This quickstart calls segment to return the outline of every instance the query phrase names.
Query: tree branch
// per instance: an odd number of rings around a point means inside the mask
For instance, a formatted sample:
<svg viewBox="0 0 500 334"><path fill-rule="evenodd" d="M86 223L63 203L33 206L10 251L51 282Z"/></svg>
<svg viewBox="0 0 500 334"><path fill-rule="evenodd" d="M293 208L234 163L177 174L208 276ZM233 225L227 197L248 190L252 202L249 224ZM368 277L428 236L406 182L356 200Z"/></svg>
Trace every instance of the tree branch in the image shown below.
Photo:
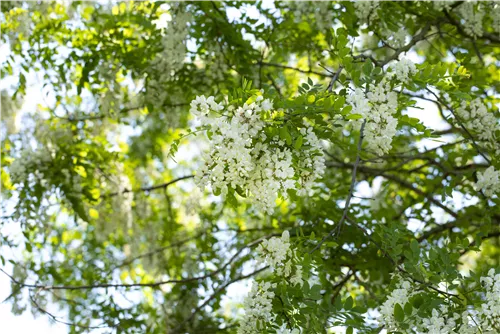
<svg viewBox="0 0 500 334"><path fill-rule="evenodd" d="M343 212L342 216L336 227L335 227L308 253L311 254L316 250L321 247L321 245L336 232L340 233L341 227L345 219L346 219L349 208L350 202L352 198L354 192L354 188L356 183L356 175L359 163L360 163L360 155L362 148L362 144L364 137L364 128L366 124L366 118L362 124L360 130L360 136L357 147L357 153L355 162L353 165L352 177L348 195Z"/></svg>
<svg viewBox="0 0 500 334"><path fill-rule="evenodd" d="M153 191L159 189L164 189L171 185L183 180L195 177L193 176L195 175L186 175L188 176L183 176L172 180L168 182L161 184L148 187L142 187L138 189L133 190L129 189L126 189L121 192L116 192L106 195L103 196L104 198L116 196L122 194L133 192L148 192Z"/></svg>

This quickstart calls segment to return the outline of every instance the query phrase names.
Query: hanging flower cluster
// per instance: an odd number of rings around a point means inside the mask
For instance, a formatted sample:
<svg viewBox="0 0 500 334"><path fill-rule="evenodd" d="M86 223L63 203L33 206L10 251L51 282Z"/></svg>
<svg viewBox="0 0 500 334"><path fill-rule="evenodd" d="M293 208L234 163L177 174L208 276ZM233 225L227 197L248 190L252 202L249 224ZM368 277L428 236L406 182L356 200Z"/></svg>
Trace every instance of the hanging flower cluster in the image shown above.
<svg viewBox="0 0 500 334"><path fill-rule="evenodd" d="M500 154L500 144L497 137L497 132L500 131L500 125L492 112L488 112L487 108L480 98L477 98L468 105L466 101L462 102L460 107L456 111L458 115L464 123L464 126L473 133L479 140L484 141L489 149L495 150L497 154Z"/></svg>
<svg viewBox="0 0 500 334"><path fill-rule="evenodd" d="M397 322L394 316L394 309L396 304L405 305L409 300L411 296L411 292L410 290L411 286L410 282L406 281L400 281L397 286L388 297L386 301L382 305L380 309L380 318L381 322L385 325L388 330L397 330Z"/></svg>
<svg viewBox="0 0 500 334"><path fill-rule="evenodd" d="M325 160L320 142L310 124L306 123L297 131L300 135L296 139L302 145L293 144L277 135L269 136L265 130L272 127L273 103L259 95L255 95L241 106L230 105L226 108L222 103L217 103L213 97L199 96L191 102L191 113L206 127L210 142L210 150L203 155L204 163L197 172L195 181L201 188L210 185L216 194L220 193L225 196L231 192L236 192L243 196L253 197L257 209L270 213L274 210L278 195L286 199L288 190L296 190L299 196L311 193L316 180L323 175L325 168Z"/></svg>
<svg viewBox="0 0 500 334"><path fill-rule="evenodd" d="M489 271L487 276L481 278L480 281L484 288L485 292L485 301L482 306L478 313L478 317L484 319L483 323L486 328L483 329L488 330L500 329L500 273L496 273L492 267Z"/></svg>
<svg viewBox="0 0 500 334"><path fill-rule="evenodd" d="M273 237L268 240L265 240L258 246L257 251L259 255L259 261L264 263L270 266L273 272L274 272L279 276L289 280L292 285L303 285L302 274L302 267L299 265L293 265L294 251L290 248L289 231L284 231L281 238ZM292 276L292 270L295 266L295 270Z"/></svg>
<svg viewBox="0 0 500 334"><path fill-rule="evenodd" d="M398 120L394 116L398 109L398 96L397 92L393 90L394 85L403 85L409 81L413 75L417 73L416 65L410 60L405 57L391 64L388 71L381 81L376 84L366 84L366 87L358 87L354 89L353 93L347 96L347 101L352 107L352 114L359 114L366 123L364 130L366 149L379 156L388 152L392 147L392 141L397 131ZM358 119L357 124L360 125L362 121Z"/></svg>
<svg viewBox="0 0 500 334"><path fill-rule="evenodd" d="M384 80L377 85L369 85L367 95L362 88L356 88L353 94L347 96L347 102L351 104L353 108L352 113L362 115L366 121L366 125L364 131L365 141L367 144L367 150L379 155L386 153L391 149L392 138L396 135L397 119L393 116L396 112L398 106L397 93L391 90L391 86L388 81Z"/></svg>
<svg viewBox="0 0 500 334"><path fill-rule="evenodd" d="M240 322L240 326L238 329L238 334L249 334L260 333L264 324L274 321L275 317L272 311L272 302L275 296L274 291L268 291L272 288L276 288L277 284L276 283L272 284L268 282L257 283L253 282L252 287L248 295L244 300L245 317L243 321Z"/></svg>
<svg viewBox="0 0 500 334"><path fill-rule="evenodd" d="M457 312L464 306L453 304L452 301L444 302L431 310L429 316L424 317L421 312L414 308L410 308L411 312L407 311L405 306L410 302L411 297L418 295L418 291L414 290L410 282L404 280L398 283L397 287L391 293L382 305L380 309L380 319L387 329L391 331L423 333L452 333L463 334L492 333L498 329L500 316L500 274L496 274L494 269L490 269L487 276L481 277L480 281L485 289L481 293L484 300L480 308L475 310L470 308ZM401 319L397 320L396 312L396 304L405 309L404 321ZM413 330L405 330L403 323Z"/></svg>
<svg viewBox="0 0 500 334"><path fill-rule="evenodd" d="M407 83L412 75L416 74L417 70L415 65L412 61L407 58L402 58L402 59L396 62L391 66L392 70L393 71L389 73L389 76L394 77L398 80L403 83Z"/></svg>
<svg viewBox="0 0 500 334"><path fill-rule="evenodd" d="M288 231L283 231L281 238L273 237L264 241L258 246L257 251L259 255L258 261L270 266L271 270L278 276L284 278L291 286L298 285L302 286L303 282L302 275L302 266L293 264L294 252L290 244L290 236ZM272 301L274 297L274 292L268 290L271 288L276 288L277 284L272 284L268 282L254 283L251 290L244 302L245 317L240 323L238 334L249 333L262 333L262 326L273 325L273 327L278 327L274 323L275 317L272 312ZM283 327L276 332L279 333L299 333L299 329L290 330ZM293 267L296 270L292 273Z"/></svg>
<svg viewBox="0 0 500 334"><path fill-rule="evenodd" d="M496 193L500 193L500 171L496 171L494 167L490 165L483 173L479 172L477 174L477 181L475 186L477 190L482 190L487 197L491 197Z"/></svg>
<svg viewBox="0 0 500 334"><path fill-rule="evenodd" d="M379 1L354 1L354 6L356 10L356 14L362 23L366 23L367 22L369 18L373 19L378 17L377 13L377 9L379 5Z"/></svg>
<svg viewBox="0 0 500 334"><path fill-rule="evenodd" d="M494 1L467 1L454 8L452 6L454 1L433 1L434 8L439 11L446 10L448 11L455 10L462 20L461 23L466 34L476 38L484 35L484 24L488 21L484 19L489 16L493 22L490 26L496 33L500 32L500 6Z"/></svg>

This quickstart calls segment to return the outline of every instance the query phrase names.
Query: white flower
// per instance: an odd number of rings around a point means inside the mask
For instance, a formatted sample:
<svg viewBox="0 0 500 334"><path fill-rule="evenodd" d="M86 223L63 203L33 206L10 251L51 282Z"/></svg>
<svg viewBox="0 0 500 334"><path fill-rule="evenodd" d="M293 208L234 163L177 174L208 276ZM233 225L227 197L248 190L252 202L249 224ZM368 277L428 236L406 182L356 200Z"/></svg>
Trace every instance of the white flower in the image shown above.
<svg viewBox="0 0 500 334"><path fill-rule="evenodd" d="M267 99L262 102L262 110L267 111L271 110L273 107L273 103L268 99Z"/></svg>
<svg viewBox="0 0 500 334"><path fill-rule="evenodd" d="M292 254L290 247L289 236L289 231L284 231L281 238L273 237L267 240L262 241L257 248L258 254L259 252L260 260L270 266L272 270L277 269L278 274L283 274L283 267L287 267L285 261L289 260Z"/></svg>
<svg viewBox="0 0 500 334"><path fill-rule="evenodd" d="M466 33L474 37L483 36L483 20L485 13L482 8L482 4L478 4L474 1L475 2L466 2L462 4L458 7L458 11L461 15L464 22L463 26Z"/></svg>
<svg viewBox="0 0 500 334"><path fill-rule="evenodd" d="M489 166L483 173L479 172L477 173L477 177L478 181L476 182L475 186L477 190L482 190L487 197L491 197L496 193L500 193L500 171L496 171L493 166Z"/></svg>
<svg viewBox="0 0 500 334"><path fill-rule="evenodd" d="M498 323L498 319L500 319L500 273L496 274L493 268L489 270L487 277L481 277L480 281L484 288L485 292L485 301L482 305L479 311L478 317L483 320L483 329L490 330L499 329L494 325Z"/></svg>
<svg viewBox="0 0 500 334"><path fill-rule="evenodd" d="M397 94L391 90L389 81L383 80L377 85L369 85L366 96L361 88L356 88L353 94L347 96L347 102L351 104L353 108L352 113L362 115L366 122L364 133L367 150L371 151L377 155L381 155L388 152L391 148L392 138L395 136L397 128L397 119L392 116L397 110ZM359 120L357 124L361 124Z"/></svg>
<svg viewBox="0 0 500 334"><path fill-rule="evenodd" d="M493 150L498 154L500 153L500 143L496 136L496 132L500 130L500 125L493 113L489 112L485 104L484 105L480 98L476 98L468 106L466 101L463 101L460 107L456 111L464 126L474 134L479 140L484 141L487 147Z"/></svg>
<svg viewBox="0 0 500 334"><path fill-rule="evenodd" d="M364 23L365 22L370 18L372 19L377 17L378 16L376 10L379 5L378 1L362 1L359 0L354 2L354 6L356 10L356 14L360 20L360 21Z"/></svg>
<svg viewBox="0 0 500 334"><path fill-rule="evenodd" d="M404 83L408 82L408 79L409 81L411 75L415 74L417 71L415 64L410 60L406 58L402 58L402 59L398 61L391 66L393 70L394 71L390 73L394 76L400 81Z"/></svg>
<svg viewBox="0 0 500 334"><path fill-rule="evenodd" d="M276 334L300 334L300 330L296 328L295 328L291 330L287 328L286 324L283 324L276 332Z"/></svg>
<svg viewBox="0 0 500 334"><path fill-rule="evenodd" d="M263 129L268 125L264 119L263 112L272 110L273 106L271 101L258 95L253 103L246 103L232 110L224 110L224 106L220 103L215 102L214 97L197 96L191 103L191 113L197 117L200 123L209 128L212 134L209 152L203 155L204 163L196 173L195 182L200 187L210 186L215 190L219 190L222 195L226 195L230 189L243 190L253 201L256 208L271 214L276 206L276 201L279 195L286 199L288 190L297 189L299 194L306 195L311 193L317 179L323 175L325 168L324 154L319 140L310 125L306 124L300 130L303 134L303 144L301 150L293 149L277 136L271 139L266 136ZM217 113L217 116L209 116L211 112ZM296 160L298 166L293 166Z"/></svg>
<svg viewBox="0 0 500 334"><path fill-rule="evenodd" d="M258 284L254 282L248 296L245 298L243 303L245 312L245 316L241 322L237 332L239 334L257 334L262 332L262 327L259 331L258 322L268 323L274 320L275 317L272 312L272 301L275 295L274 292L269 290L276 288L276 284L272 284L268 282Z"/></svg>
<svg viewBox="0 0 500 334"><path fill-rule="evenodd" d="M296 266L296 270L294 274L290 279L290 283L295 286L297 284L301 286L303 285L302 272L302 266L298 265Z"/></svg>
<svg viewBox="0 0 500 334"><path fill-rule="evenodd" d="M411 285L408 281L403 281L399 283L397 288L392 291L385 302L381 305L380 310L380 318L382 323L386 325L387 329L391 331L397 330L397 322L394 317L394 308L397 303L402 307L406 304L411 296L412 292L410 289Z"/></svg>

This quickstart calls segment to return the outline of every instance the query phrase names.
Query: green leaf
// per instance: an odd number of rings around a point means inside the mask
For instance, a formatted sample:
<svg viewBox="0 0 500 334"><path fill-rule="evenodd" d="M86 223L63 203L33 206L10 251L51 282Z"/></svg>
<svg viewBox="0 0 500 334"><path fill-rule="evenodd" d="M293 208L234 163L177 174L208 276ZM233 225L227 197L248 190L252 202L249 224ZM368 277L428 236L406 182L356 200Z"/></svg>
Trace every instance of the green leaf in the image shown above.
<svg viewBox="0 0 500 334"><path fill-rule="evenodd" d="M353 327L349 326L346 331L346 334L352 334L353 332Z"/></svg>
<svg viewBox="0 0 500 334"><path fill-rule="evenodd" d="M415 258L419 258L420 254L420 249L418 241L415 239L413 239L410 244L410 247L412 251Z"/></svg>
<svg viewBox="0 0 500 334"><path fill-rule="evenodd" d="M394 309L394 316L397 321L400 322L404 321L405 316L404 311L400 304L398 303L396 303Z"/></svg>
<svg viewBox="0 0 500 334"><path fill-rule="evenodd" d="M373 64L372 64L371 60L368 59L365 63L363 67L363 72L366 76L370 76L371 72L373 68Z"/></svg>
<svg viewBox="0 0 500 334"><path fill-rule="evenodd" d="M294 144L294 148L297 150L300 150L301 146L302 148L303 142L303 136L301 135L299 135L296 140Z"/></svg>
<svg viewBox="0 0 500 334"><path fill-rule="evenodd" d="M356 120L361 119L364 117L360 114L349 114L351 115L347 115L346 118L346 119L351 120Z"/></svg>
<svg viewBox="0 0 500 334"><path fill-rule="evenodd" d="M341 297L339 296L337 296L335 300L334 305L337 310L341 310L343 308L342 301Z"/></svg>
<svg viewBox="0 0 500 334"><path fill-rule="evenodd" d="M334 110L340 110L345 104L345 97L343 96L339 96L335 102L334 105Z"/></svg>
<svg viewBox="0 0 500 334"><path fill-rule="evenodd" d="M279 131L280 131L280 138L285 141L286 141L287 145L291 145L292 143L292 138L290 134L287 126L282 126L284 127L281 127Z"/></svg>
<svg viewBox="0 0 500 334"><path fill-rule="evenodd" d="M353 305L353 298L350 296L349 296L344 303L344 308L345 310L349 310L352 309Z"/></svg>
<svg viewBox="0 0 500 334"><path fill-rule="evenodd" d="M411 316L412 314L413 308L411 304L410 303L406 303L404 307L404 311L407 316Z"/></svg>

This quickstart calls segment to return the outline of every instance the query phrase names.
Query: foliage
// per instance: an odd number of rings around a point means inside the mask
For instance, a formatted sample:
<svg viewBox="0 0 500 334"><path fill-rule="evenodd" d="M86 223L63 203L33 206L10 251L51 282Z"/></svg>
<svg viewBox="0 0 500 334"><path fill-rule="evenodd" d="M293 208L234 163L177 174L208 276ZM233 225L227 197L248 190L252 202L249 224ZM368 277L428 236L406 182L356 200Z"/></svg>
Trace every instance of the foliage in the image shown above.
<svg viewBox="0 0 500 334"><path fill-rule="evenodd" d="M70 333L331 333L341 331L348 333L492 333L500 331L500 127L499 116L500 66L500 5L494 2L441 1L437 2L247 2L59 2L2 2L2 41L8 52L2 65L2 231L0 238L2 272L12 280L12 293L8 299L15 314L30 311L67 324ZM34 110L27 110L30 100L39 102Z"/></svg>

